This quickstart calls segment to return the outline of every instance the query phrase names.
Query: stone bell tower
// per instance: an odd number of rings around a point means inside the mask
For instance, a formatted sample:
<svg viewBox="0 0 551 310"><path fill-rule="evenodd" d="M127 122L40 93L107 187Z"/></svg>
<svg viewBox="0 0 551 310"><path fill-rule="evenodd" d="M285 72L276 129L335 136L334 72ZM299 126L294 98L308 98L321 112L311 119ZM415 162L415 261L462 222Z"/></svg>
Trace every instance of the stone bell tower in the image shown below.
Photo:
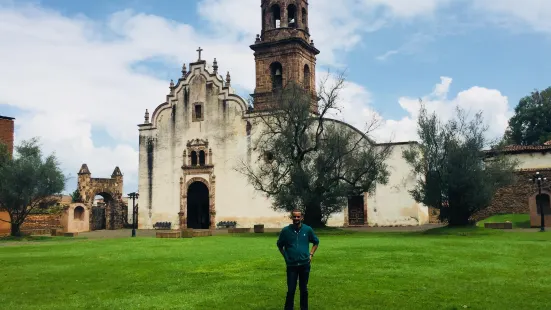
<svg viewBox="0 0 551 310"><path fill-rule="evenodd" d="M292 81L301 85L312 94L313 110L317 113L315 78L316 55L320 52L314 47L314 43L310 39L308 24L308 2L304 0L261 0L261 13L262 27L261 34L257 36L255 43L249 47L254 51L256 70L256 87L253 96L254 102L254 111L263 111L277 108L277 95L279 90Z"/></svg>

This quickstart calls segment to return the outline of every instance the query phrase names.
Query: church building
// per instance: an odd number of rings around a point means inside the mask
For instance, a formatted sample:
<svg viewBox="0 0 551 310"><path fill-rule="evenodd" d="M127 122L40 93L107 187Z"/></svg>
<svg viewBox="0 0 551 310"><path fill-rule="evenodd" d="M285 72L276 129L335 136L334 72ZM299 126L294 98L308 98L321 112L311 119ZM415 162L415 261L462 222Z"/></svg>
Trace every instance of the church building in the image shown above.
<svg viewBox="0 0 551 310"><path fill-rule="evenodd" d="M291 80L303 84L316 98L315 77L316 57L320 52L311 40L308 24L308 4L306 0L261 0L261 32L250 47L254 52L256 68L256 85L253 95L254 107L249 106L246 101L235 93L231 86L231 77L228 71L224 78L218 71L218 63L214 58L211 69L207 70L207 62L201 58L201 47L196 61L182 67L182 75L175 83L171 80L169 93L164 102L155 108L151 115L146 111L143 123L139 125L139 202L138 225L139 229L150 229L158 222L171 222L173 228L214 229L220 221L235 221L238 227L251 227L256 224L263 224L268 228L278 228L290 223L289 214L272 210L270 199L261 192L256 191L235 168L241 163L255 161L258 157L252 146L255 127L254 119L276 104L274 91ZM391 173L388 185L378 186L374 194L350 200L343 212L333 215L326 223L331 226L348 226L352 225L387 226L421 225L428 222L428 209L414 201L408 192L415 184L416 177L401 156L403 150L413 142L393 143L393 153L387 162ZM342 123L345 127L360 132L348 124Z"/></svg>

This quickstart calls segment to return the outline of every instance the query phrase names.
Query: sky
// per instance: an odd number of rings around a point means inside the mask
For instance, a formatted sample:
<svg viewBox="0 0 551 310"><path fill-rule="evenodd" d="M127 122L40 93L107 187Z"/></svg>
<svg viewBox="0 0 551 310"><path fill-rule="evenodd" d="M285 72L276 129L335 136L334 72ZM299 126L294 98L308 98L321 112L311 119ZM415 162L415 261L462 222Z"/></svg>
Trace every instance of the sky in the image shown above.
<svg viewBox="0 0 551 310"><path fill-rule="evenodd" d="M210 63L217 57L220 73L230 72L234 90L245 98L254 90L255 72L253 51L249 48L260 31L260 0L105 0L85 1L63 0L0 0L0 115L15 117L16 142L39 136L45 154L55 152L68 179L66 193L76 189L76 176L82 163L87 163L93 177L109 177L116 165L123 171L126 192L137 191L138 159L138 124L143 122L145 109L152 111L165 100L171 79L179 79L182 64L197 60L197 47L203 48L202 57ZM421 99L430 111L435 111L445 120L452 116L455 107L459 106L474 113L481 110L489 127L488 136L497 138L501 136L519 100L534 90L551 87L551 62L547 56L551 54L551 0L311 0L309 10L310 35L320 52L317 59L316 77L318 81L328 73L346 72L346 84L340 95L341 114L335 116L361 129L376 116L381 126L372 134L380 142L417 140L416 121Z"/></svg>

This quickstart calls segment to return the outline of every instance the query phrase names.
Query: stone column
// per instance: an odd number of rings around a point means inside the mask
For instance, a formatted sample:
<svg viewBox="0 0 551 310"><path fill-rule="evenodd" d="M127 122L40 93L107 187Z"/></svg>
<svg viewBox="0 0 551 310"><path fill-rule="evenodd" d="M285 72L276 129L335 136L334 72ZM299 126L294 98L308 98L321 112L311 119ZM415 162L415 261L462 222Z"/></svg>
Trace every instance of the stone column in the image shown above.
<svg viewBox="0 0 551 310"><path fill-rule="evenodd" d="M186 229L187 227L187 223L186 212L187 202L186 204L187 197L184 186L184 179L182 176L180 179L180 212L178 213L179 217L179 221L180 229Z"/></svg>

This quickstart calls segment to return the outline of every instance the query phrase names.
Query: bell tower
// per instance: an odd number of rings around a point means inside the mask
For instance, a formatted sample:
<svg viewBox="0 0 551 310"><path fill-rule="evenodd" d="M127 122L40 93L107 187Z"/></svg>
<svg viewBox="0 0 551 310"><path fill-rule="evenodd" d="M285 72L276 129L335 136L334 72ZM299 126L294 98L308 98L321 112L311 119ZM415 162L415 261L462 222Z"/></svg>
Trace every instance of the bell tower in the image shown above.
<svg viewBox="0 0 551 310"><path fill-rule="evenodd" d="M261 34L257 36L255 43L249 47L254 51L256 70L256 87L253 96L254 102L254 111L264 111L277 108L277 92L286 86L291 81L303 86L312 96L313 103L317 102L316 98L315 75L316 56L320 51L314 47L314 43L310 39L308 24L308 0L261 0L261 13L262 27ZM317 105L313 104L313 110L317 111Z"/></svg>

